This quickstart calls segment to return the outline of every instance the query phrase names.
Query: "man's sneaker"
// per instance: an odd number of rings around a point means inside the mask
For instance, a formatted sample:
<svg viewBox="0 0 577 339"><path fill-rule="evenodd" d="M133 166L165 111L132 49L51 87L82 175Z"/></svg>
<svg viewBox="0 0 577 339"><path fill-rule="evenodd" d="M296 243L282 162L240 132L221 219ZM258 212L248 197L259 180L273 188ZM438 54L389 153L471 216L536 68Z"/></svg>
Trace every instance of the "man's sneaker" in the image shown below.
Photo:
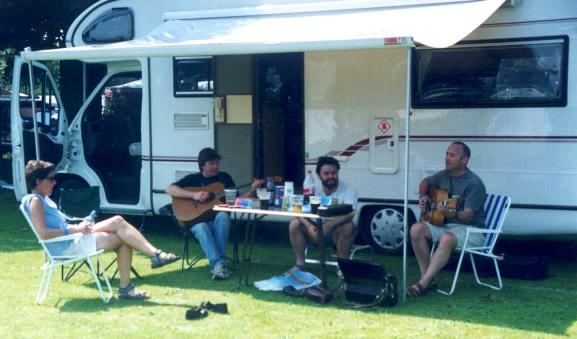
<svg viewBox="0 0 577 339"><path fill-rule="evenodd" d="M224 262L220 262L216 264L212 270L212 275L213 273L212 279L215 280L223 279L227 279L231 276L230 275L226 266Z"/></svg>

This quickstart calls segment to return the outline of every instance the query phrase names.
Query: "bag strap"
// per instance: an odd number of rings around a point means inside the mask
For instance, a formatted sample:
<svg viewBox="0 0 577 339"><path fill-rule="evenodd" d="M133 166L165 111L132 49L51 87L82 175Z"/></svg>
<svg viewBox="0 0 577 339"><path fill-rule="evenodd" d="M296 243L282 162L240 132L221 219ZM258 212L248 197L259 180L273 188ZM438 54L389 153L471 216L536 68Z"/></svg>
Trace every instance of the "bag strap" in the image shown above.
<svg viewBox="0 0 577 339"><path fill-rule="evenodd" d="M345 287L346 283L342 280L336 288L335 287L333 302L339 306L346 307L352 309L366 309L374 307L382 303L386 295L386 287L383 287L377 296L376 296L374 301L365 304L361 303L353 303L346 301L346 297L342 297L345 293Z"/></svg>

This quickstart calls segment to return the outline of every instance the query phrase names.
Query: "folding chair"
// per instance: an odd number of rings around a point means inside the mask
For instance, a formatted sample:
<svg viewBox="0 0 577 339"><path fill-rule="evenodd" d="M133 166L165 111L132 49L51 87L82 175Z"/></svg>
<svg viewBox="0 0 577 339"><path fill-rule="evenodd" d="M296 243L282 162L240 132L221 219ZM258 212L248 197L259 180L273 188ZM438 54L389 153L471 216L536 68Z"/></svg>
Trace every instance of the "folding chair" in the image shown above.
<svg viewBox="0 0 577 339"><path fill-rule="evenodd" d="M100 215L100 192L98 186L90 186L92 187L76 188L69 189L63 188L60 191L59 202L58 201L59 210L64 213L69 221L82 221L85 216L89 215L92 211L96 212L97 216ZM86 261L81 263L75 263L65 275L64 265L61 269L61 277L62 281L68 281L83 265L87 265ZM116 258L106 266L105 271L109 269L118 260ZM131 271L137 278L142 279L142 278L132 266ZM119 269L116 269L111 278L113 280ZM100 264L97 267L97 272L100 272Z"/></svg>
<svg viewBox="0 0 577 339"><path fill-rule="evenodd" d="M370 257L373 258L374 252L372 246L368 245L353 244L351 248L350 253L348 259L354 259L354 258L358 251L366 250L370 250ZM305 263L310 264L320 264L320 259L314 259L309 257L309 250L311 246L307 246L305 249ZM325 265L333 266L338 268L338 262L335 260L326 260ZM331 242L331 246L325 246L325 248L333 248L332 241ZM330 256L335 259L338 257L334 254ZM366 240L365 243L369 243Z"/></svg>
<svg viewBox="0 0 577 339"><path fill-rule="evenodd" d="M20 210L36 237L39 243L42 247L45 253L46 261L41 268L44 271L41 279L41 283L36 298L36 303L41 304L46 298L53 271L56 267L72 263L86 262L92 274L98 288L101 297L104 302L108 303L112 297L113 293L110 283L105 270L101 274L108 288L108 293L104 292L96 271L92 262L92 258L96 258L98 264L102 265L100 254L102 254L104 250L98 250L87 254L75 256L54 256L49 250L47 244L54 244L60 242L67 242L71 240L83 236L79 233L54 238L46 240L42 240L39 236L30 218L23 205L21 203Z"/></svg>
<svg viewBox="0 0 577 339"><path fill-rule="evenodd" d="M475 278L478 284L489 287L496 290L500 290L503 286L497 260L499 256L493 254L493 249L497 241L498 236L501 232L503 224L511 203L510 197L491 194L487 194L484 205L484 209L486 214L485 220L486 228L484 229L472 227L468 227L463 247L456 250L461 252L450 291L438 290L438 292L449 295L454 292L464 256L465 252L469 254ZM495 268L498 285L492 285L481 281L478 274L474 259L474 255L483 256L492 259ZM472 246L468 241L470 235L475 233L484 234L485 238L482 246ZM434 243L431 253L436 249Z"/></svg>
<svg viewBox="0 0 577 339"><path fill-rule="evenodd" d="M183 271L191 269L195 265L202 259L206 256L202 250L197 254L191 258L190 247L190 243L189 245L191 239L196 239L191 233L189 228L183 228L179 223L175 217L172 208L171 204L167 204L159 209L159 214L161 215L170 217L181 233L183 240L183 249L181 258L182 258L181 268Z"/></svg>

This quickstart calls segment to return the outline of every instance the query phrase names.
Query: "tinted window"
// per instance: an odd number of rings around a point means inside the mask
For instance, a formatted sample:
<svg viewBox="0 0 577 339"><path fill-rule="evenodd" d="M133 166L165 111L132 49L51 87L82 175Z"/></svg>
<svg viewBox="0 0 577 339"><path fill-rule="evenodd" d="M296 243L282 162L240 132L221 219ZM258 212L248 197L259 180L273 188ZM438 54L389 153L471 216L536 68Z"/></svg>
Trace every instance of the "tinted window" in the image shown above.
<svg viewBox="0 0 577 339"><path fill-rule="evenodd" d="M211 96L213 93L213 63L212 58L174 58L174 96Z"/></svg>
<svg viewBox="0 0 577 339"><path fill-rule="evenodd" d="M85 43L105 43L125 41L133 39L134 35L133 12L128 8L113 8L94 20L82 33L82 38Z"/></svg>
<svg viewBox="0 0 577 339"><path fill-rule="evenodd" d="M506 42L498 42L470 45L462 45L446 49L417 49L414 54L412 74L412 94L413 108L497 107L560 106L566 105L567 42L566 38L555 39Z"/></svg>

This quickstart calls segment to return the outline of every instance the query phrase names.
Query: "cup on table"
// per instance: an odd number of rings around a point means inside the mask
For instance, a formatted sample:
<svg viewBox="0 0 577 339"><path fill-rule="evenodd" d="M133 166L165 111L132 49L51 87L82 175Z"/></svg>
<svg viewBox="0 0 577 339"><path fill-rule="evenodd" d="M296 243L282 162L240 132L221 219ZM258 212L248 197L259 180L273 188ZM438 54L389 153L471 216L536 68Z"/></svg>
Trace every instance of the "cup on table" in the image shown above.
<svg viewBox="0 0 577 339"><path fill-rule="evenodd" d="M291 203L292 211L296 213L302 213L302 209L303 203L304 198L303 195L292 195L291 198Z"/></svg>
<svg viewBox="0 0 577 339"><path fill-rule="evenodd" d="M260 199L260 198L263 194L267 192L267 189L265 188L257 188L256 190L256 194L259 199Z"/></svg>
<svg viewBox="0 0 577 339"><path fill-rule="evenodd" d="M259 200L260 204L260 209L267 210L269 205L270 195L271 197L271 192L266 190L262 191L258 191L257 189L257 196Z"/></svg>
<svg viewBox="0 0 577 339"><path fill-rule="evenodd" d="M312 214L316 214L321 202L321 197L319 196L311 196L310 195L309 200L311 207L311 212Z"/></svg>
<svg viewBox="0 0 577 339"><path fill-rule="evenodd" d="M237 190L235 189L226 189L224 190L225 194L225 198L226 204L230 206L234 206L235 205L235 201L237 194Z"/></svg>

